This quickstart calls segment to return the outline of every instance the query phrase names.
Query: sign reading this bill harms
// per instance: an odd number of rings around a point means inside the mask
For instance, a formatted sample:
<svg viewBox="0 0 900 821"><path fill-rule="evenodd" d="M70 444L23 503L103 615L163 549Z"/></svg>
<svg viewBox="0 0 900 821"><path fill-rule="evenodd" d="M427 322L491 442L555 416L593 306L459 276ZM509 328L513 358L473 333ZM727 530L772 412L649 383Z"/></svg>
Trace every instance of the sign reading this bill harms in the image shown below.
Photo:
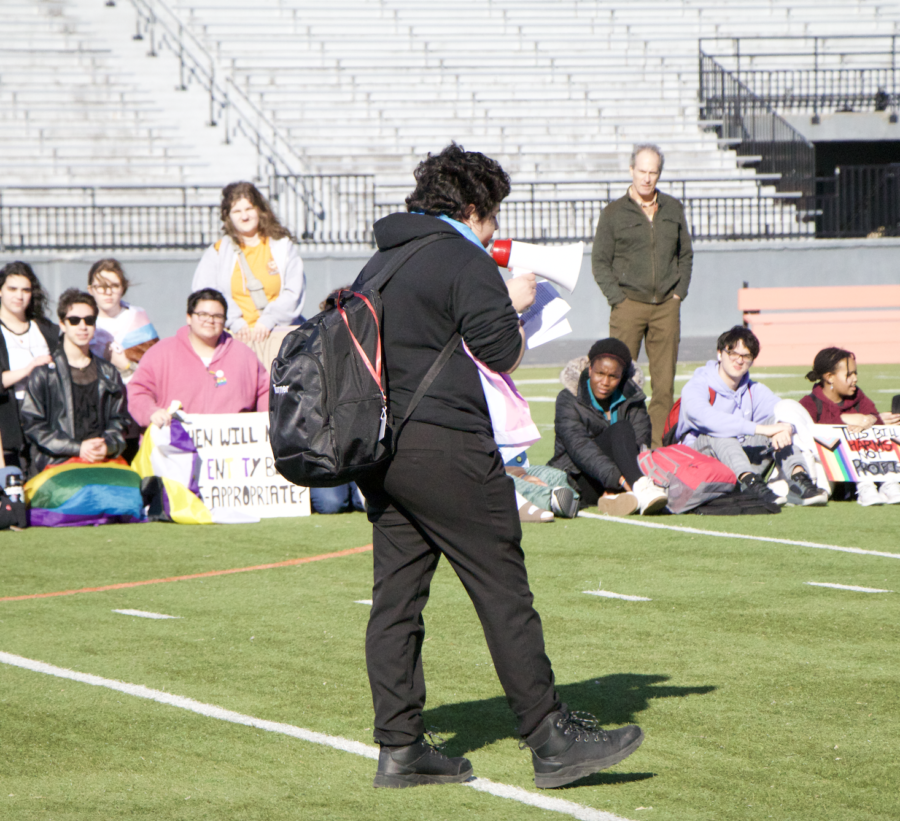
<svg viewBox="0 0 900 821"><path fill-rule="evenodd" d="M835 482L856 482L863 478L880 482L891 476L900 475L900 426L876 425L855 434L844 426L814 425L813 430L819 459L829 480Z"/></svg>
<svg viewBox="0 0 900 821"><path fill-rule="evenodd" d="M276 471L269 438L269 416L264 412L230 414L183 414L185 428L196 446L201 460L199 482L202 499L208 508L232 508L262 518L310 516L309 490L290 483Z"/></svg>

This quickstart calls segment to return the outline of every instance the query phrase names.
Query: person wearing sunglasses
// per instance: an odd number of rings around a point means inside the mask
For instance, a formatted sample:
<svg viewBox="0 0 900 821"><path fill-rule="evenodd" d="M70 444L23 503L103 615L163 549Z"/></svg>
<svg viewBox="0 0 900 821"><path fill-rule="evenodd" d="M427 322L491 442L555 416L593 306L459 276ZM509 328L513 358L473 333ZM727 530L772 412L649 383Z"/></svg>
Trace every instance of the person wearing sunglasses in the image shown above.
<svg viewBox="0 0 900 821"><path fill-rule="evenodd" d="M749 371L760 350L759 340L751 330L742 326L735 326L718 337L716 359L697 369L682 391L676 440L727 465L736 475L742 492L766 502L807 506L827 504L828 493L816 485L809 471L815 469L811 456L812 442L812 420L799 403L780 399L766 386L751 379ZM767 485L764 479L774 462L774 469Z"/></svg>
<svg viewBox="0 0 900 821"><path fill-rule="evenodd" d="M194 292L188 297L186 323L175 335L159 342L145 353L137 370L128 385L128 409L138 425L145 428L152 423L162 428L171 422L170 406L176 400L186 413L215 414L268 410L268 376L265 368L250 348L225 331L227 303L222 293L212 288L205 288Z"/></svg>
<svg viewBox="0 0 900 821"><path fill-rule="evenodd" d="M95 331L98 309L96 302L90 294L72 288L64 292L59 300L57 312L63 342L49 363L35 368L28 379L21 411L23 432L30 445L29 477L35 475L45 468L77 457L87 462L96 463L120 456L125 447L124 434L130 424L124 383L115 365L92 354L90 347Z"/></svg>

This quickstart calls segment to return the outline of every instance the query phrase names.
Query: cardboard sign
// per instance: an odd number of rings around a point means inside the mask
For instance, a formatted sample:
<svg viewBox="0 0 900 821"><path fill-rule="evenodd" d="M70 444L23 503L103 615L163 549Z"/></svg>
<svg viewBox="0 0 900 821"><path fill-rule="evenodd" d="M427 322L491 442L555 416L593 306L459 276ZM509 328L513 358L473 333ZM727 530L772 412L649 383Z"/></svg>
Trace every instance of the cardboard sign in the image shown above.
<svg viewBox="0 0 900 821"><path fill-rule="evenodd" d="M201 461L199 484L202 499L208 508L231 508L262 518L310 516L309 490L292 484L276 472L269 437L269 416L264 412L231 414L183 414L185 428L196 445Z"/></svg>
<svg viewBox="0 0 900 821"><path fill-rule="evenodd" d="M814 425L813 428L818 457L829 480L835 482L856 482L863 478L879 482L884 481L888 476L900 474L900 426L876 425L858 433L854 433L844 426Z"/></svg>

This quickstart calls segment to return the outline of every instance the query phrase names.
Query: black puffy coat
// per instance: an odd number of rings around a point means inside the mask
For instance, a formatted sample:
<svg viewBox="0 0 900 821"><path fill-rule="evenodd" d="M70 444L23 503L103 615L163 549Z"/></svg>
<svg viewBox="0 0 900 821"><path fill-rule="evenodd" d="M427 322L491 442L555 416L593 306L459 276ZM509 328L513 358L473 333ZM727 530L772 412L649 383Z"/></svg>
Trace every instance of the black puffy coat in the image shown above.
<svg viewBox="0 0 900 821"><path fill-rule="evenodd" d="M2 437L3 449L7 451L15 451L24 444L24 440L19 418L18 403L15 396L16 386L4 388L0 382L0 437ZM58 347L60 334L59 327L45 320L34 319L34 322L46 340L50 354L54 354ZM10 370L9 355L4 337L0 333L0 373Z"/></svg>
<svg viewBox="0 0 900 821"><path fill-rule="evenodd" d="M25 398L21 410L23 431L30 444L31 462L29 475L33 476L49 465L61 463L79 455L81 442L74 437L74 405L71 375L64 351L60 348L55 354L52 365L37 367L29 376ZM97 365L100 417L104 432L103 437L107 446L107 458L113 458L121 454L125 449L124 433L132 422L127 410L126 389L117 369L112 363L92 355Z"/></svg>
<svg viewBox="0 0 900 821"><path fill-rule="evenodd" d="M595 441L611 424L603 413L595 409L591 402L588 370L584 369L579 379L577 397L567 389L562 390L557 397L555 413L555 444L554 455L548 464L564 471L574 479L582 473L607 488L619 487L622 471L599 447ZM649 447L651 439L651 422L645 406L646 396L632 380L627 379L622 390L626 400L618 408L618 419L630 422L635 432L638 449L645 444Z"/></svg>

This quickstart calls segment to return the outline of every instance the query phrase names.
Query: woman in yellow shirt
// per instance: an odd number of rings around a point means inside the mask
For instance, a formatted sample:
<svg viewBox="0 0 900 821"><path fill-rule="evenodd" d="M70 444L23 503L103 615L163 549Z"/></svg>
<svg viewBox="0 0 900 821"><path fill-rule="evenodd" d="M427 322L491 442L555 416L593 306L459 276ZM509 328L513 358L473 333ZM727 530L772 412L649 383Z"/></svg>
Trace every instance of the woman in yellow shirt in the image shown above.
<svg viewBox="0 0 900 821"><path fill-rule="evenodd" d="M305 295L305 278L302 261L289 231L281 225L268 203L255 186L248 182L235 182L223 188L220 210L224 236L206 250L194 274L191 289L214 288L224 295L228 304L226 327L236 338L246 343L259 345L265 341L276 326L288 326L294 324L301 314Z"/></svg>

